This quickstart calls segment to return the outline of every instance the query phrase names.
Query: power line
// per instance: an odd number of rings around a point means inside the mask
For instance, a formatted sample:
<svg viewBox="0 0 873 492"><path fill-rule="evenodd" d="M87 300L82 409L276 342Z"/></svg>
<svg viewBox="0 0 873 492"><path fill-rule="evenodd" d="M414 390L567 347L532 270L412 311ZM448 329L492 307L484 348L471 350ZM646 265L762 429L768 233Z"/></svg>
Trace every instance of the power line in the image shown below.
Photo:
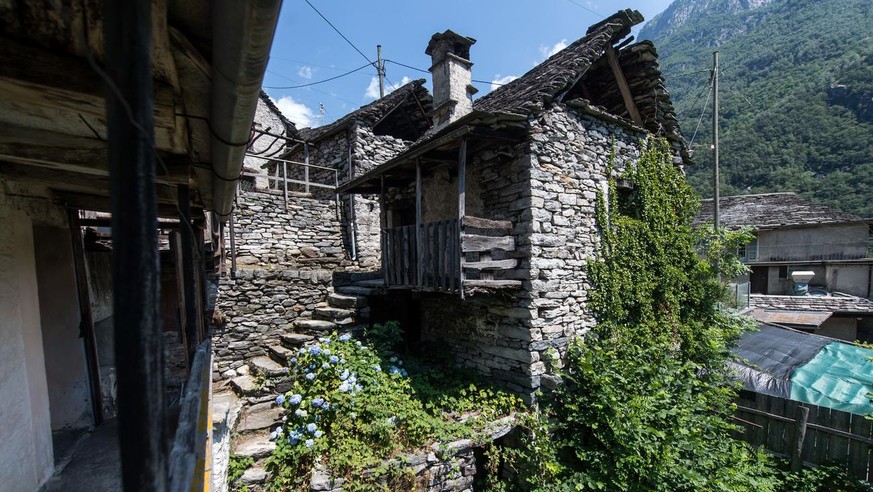
<svg viewBox="0 0 873 492"><path fill-rule="evenodd" d="M392 60L386 59L385 62L388 63L392 63L409 69L418 71L424 73L429 73L429 71L423 69L408 65L398 62ZM487 81L483 80L471 79L472 82L475 82L488 84L492 84L500 86L506 84L497 83L493 81Z"/></svg>
<svg viewBox="0 0 873 492"><path fill-rule="evenodd" d="M376 66L376 64L371 60L359 49L340 31L308 0L305 0L308 5L331 27L353 48L366 60L368 61L369 65Z"/></svg>
<svg viewBox="0 0 873 492"><path fill-rule="evenodd" d="M308 89L332 98L339 100L352 105L357 105L358 103L340 97L335 95L328 92L323 91L314 87L311 87ZM267 72L286 80L297 83L299 81L288 77L276 72L267 69Z"/></svg>
<svg viewBox="0 0 873 492"><path fill-rule="evenodd" d="M576 6L596 15L601 18L605 18L605 16L594 10L584 6L578 3L573 0L567 0L567 1Z"/></svg>
<svg viewBox="0 0 873 492"><path fill-rule="evenodd" d="M370 64L366 64L362 66L355 69L336 76L314 82L292 86L264 86L264 88L269 89L295 89L300 88L307 87L320 84L341 78L359 71L370 66Z"/></svg>
<svg viewBox="0 0 873 492"><path fill-rule="evenodd" d="M698 131L704 115L706 111L710 96L712 95L712 85L710 85L710 89L708 92L707 97L698 120L697 125L693 134L690 140L688 147L691 148L693 145L694 140Z"/></svg>

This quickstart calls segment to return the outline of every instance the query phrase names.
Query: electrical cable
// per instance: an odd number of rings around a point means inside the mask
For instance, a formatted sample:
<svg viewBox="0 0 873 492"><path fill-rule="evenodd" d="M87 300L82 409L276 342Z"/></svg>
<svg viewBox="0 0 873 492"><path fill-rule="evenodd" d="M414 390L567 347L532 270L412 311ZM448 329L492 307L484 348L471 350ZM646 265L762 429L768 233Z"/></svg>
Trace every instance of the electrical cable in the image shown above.
<svg viewBox="0 0 873 492"><path fill-rule="evenodd" d="M430 71L419 68L398 62L388 59L383 61L387 63L392 63L409 69L418 71L424 73L428 73ZM488 81L475 79L471 79L472 82L475 82L487 84L491 84L499 86L505 85L506 84L499 83L492 81Z"/></svg>
<svg viewBox="0 0 873 492"><path fill-rule="evenodd" d="M605 16L593 10L578 3L573 0L566 0L569 2L575 5L580 8L596 15L601 18L605 18Z"/></svg>
<svg viewBox="0 0 873 492"><path fill-rule="evenodd" d="M312 86L324 83L338 79L352 74L370 66L370 64L366 64L355 69L336 76L314 82L292 86L264 86L265 89L276 89L280 90L289 89L295 89Z"/></svg>
<svg viewBox="0 0 873 492"><path fill-rule="evenodd" d="M354 49L366 60L368 61L369 65L376 67L376 64L371 60L356 46L317 9L309 0L305 0L308 5L329 25Z"/></svg>
<svg viewBox="0 0 873 492"><path fill-rule="evenodd" d="M710 85L710 89L708 92L707 97L698 120L695 130L692 136L688 145L689 148L692 148L696 135L700 127L701 122L704 115L706 111L710 96L712 95L712 85Z"/></svg>

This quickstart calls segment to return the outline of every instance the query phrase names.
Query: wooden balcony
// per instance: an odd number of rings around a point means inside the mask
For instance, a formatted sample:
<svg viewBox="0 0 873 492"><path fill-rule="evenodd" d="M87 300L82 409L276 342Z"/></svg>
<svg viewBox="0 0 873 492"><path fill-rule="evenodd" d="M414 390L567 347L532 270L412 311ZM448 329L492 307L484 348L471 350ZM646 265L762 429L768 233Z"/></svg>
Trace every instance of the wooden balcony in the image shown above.
<svg viewBox="0 0 873 492"><path fill-rule="evenodd" d="M385 283L389 288L465 294L473 292L520 287L521 281L515 280L495 279L495 273L504 270L511 270L519 266L516 258L492 259L499 251L508 252L515 251L515 237L509 234L513 224L508 221L498 221L468 216L464 216L460 221L456 219L422 223L418 228L414 225L397 227L384 230L382 240Z"/></svg>

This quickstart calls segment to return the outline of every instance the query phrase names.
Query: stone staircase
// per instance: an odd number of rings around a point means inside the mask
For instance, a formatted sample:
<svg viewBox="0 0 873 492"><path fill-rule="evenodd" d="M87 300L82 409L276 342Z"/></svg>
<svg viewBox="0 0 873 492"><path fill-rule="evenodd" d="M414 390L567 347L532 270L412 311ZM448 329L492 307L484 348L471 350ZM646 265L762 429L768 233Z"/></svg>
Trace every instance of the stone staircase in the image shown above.
<svg viewBox="0 0 873 492"><path fill-rule="evenodd" d="M288 374L288 362L304 344L336 331L343 333L361 330L369 320L370 312L366 295L385 293L360 285L337 286L334 292L329 294L327 301L320 304L314 310L311 318L299 318L292 322L293 332L282 334L278 342L265 348L268 355L248 359L241 375L231 380L230 384L236 394L246 402L238 421L230 454L253 458L254 463L241 478L238 486L244 485L254 492L261 490L267 477L263 462L277 446L269 440L269 434L281 423L282 409L275 404L275 396L290 390L292 382Z"/></svg>

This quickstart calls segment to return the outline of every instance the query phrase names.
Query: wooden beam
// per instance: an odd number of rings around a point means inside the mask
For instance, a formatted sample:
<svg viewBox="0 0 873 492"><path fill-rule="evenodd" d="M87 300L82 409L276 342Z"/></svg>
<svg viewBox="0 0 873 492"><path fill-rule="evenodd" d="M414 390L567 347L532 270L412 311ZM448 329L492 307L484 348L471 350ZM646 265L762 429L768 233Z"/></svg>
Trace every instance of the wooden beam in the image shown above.
<svg viewBox="0 0 873 492"><path fill-rule="evenodd" d="M107 91L106 103L107 135L110 165L113 242L114 326L118 389L118 426L123 490L162 491L167 489L167 443L165 439L166 411L163 375L160 311L160 278L157 233L157 205L155 183L154 124L152 70L151 0L131 0L123 2L106 2L104 10L104 37L107 73L120 92Z"/></svg>
<svg viewBox="0 0 873 492"><path fill-rule="evenodd" d="M0 135L0 160L59 170L104 177L109 176L107 144L99 139L71 135L50 131L26 128L9 125ZM189 169L191 164L187 156L177 156L163 155L162 160L168 169L159 169L155 179L161 183L184 184L192 185L196 184L192 177Z"/></svg>
<svg viewBox="0 0 873 492"><path fill-rule="evenodd" d="M187 186L178 185L178 194L179 216L180 229L179 248L181 252L181 271L183 275L181 283L183 297L182 316L185 320L185 331L187 344L188 360L193 360L195 351L200 342L200 333L202 332L201 321L197 308L195 273L195 257L194 253L195 241L190 206L189 190Z"/></svg>
<svg viewBox="0 0 873 492"><path fill-rule="evenodd" d="M624 101L625 107L633 122L642 127L643 122L635 103L631 92L617 58L614 48L610 46L606 50L606 55L608 63L612 71Z"/></svg>
<svg viewBox="0 0 873 492"><path fill-rule="evenodd" d="M516 267L518 260L516 259L508 259L504 260L490 260L474 262L466 262L464 266L465 269L485 270L492 270L511 269Z"/></svg>
<svg viewBox="0 0 873 492"><path fill-rule="evenodd" d="M477 288L498 289L513 288L520 287L523 283L519 280L465 280L465 288Z"/></svg>
<svg viewBox="0 0 873 492"><path fill-rule="evenodd" d="M493 220L471 216L462 216L462 226L480 229L487 229L510 230L512 229L513 225L511 221L503 220Z"/></svg>
<svg viewBox="0 0 873 492"><path fill-rule="evenodd" d="M463 234L461 238L462 252L474 252L489 251L493 249L500 249L506 251L513 251L516 249L515 238L511 236L496 237L467 234Z"/></svg>

